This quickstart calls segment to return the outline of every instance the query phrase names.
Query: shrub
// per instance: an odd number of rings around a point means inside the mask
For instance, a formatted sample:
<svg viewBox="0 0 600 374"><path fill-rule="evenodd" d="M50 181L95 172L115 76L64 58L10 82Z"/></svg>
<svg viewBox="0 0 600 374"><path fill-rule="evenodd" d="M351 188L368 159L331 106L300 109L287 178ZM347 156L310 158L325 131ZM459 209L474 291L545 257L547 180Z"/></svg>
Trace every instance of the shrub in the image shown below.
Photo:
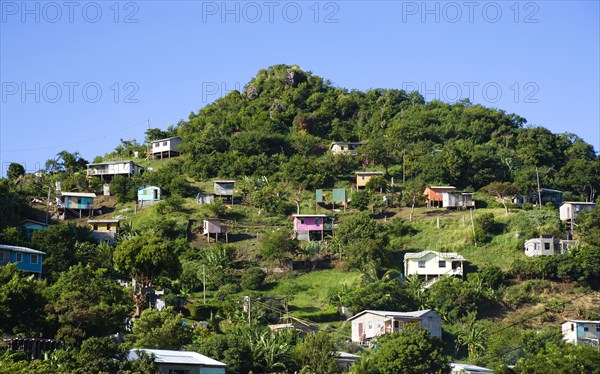
<svg viewBox="0 0 600 374"><path fill-rule="evenodd" d="M339 321L341 319L339 315L338 310L334 308L331 308L324 311L310 312L298 312L294 313L295 316L301 318L306 319L313 322L319 323Z"/></svg>
<svg viewBox="0 0 600 374"><path fill-rule="evenodd" d="M243 274L241 280L241 286L245 289L255 290L259 290L263 286L265 278L265 274L261 268L257 267L253 267L246 270Z"/></svg>

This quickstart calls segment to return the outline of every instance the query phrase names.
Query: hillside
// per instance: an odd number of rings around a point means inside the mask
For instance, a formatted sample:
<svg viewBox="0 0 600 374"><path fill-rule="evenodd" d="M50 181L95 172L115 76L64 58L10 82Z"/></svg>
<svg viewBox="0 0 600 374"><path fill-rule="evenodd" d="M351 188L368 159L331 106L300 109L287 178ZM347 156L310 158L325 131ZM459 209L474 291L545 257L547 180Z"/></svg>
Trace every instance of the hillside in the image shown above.
<svg viewBox="0 0 600 374"><path fill-rule="evenodd" d="M120 219L120 239L115 247L92 242L84 219L57 222L27 240L17 228L21 219L45 216L46 205L29 203L34 197L44 201L48 188L61 181L63 191L100 191L101 181L86 178L85 161L77 155L62 151L41 176L13 175L1 181L0 227L2 243L30 246L48 253L43 265L48 289L30 311L48 322L40 336L61 338L75 346L99 334L92 317L85 327L62 317L98 307L93 300L68 310L62 309L71 274L87 264L99 279L137 280L142 289L129 289L129 302L111 300L111 310L124 310L123 315L147 308L145 287L166 290L165 301L171 308L152 317L149 308L134 323L133 333L127 331L127 343L190 349L215 356L240 372L291 372L302 369L295 352L302 339L294 334L272 336L266 325L290 321L289 316L320 326L335 349L369 356L373 350L350 342L350 324L339 311L434 309L442 318L443 353L450 359L497 368L551 352L550 346L564 349L559 326L566 319L600 319L600 220L598 208L576 218L573 235L580 243L565 254L529 259L524 253L524 240L548 234L565 240L571 227L559 219L557 205L537 203L538 187L563 190L563 200L594 201L600 185L600 159L591 146L573 134L553 134L542 127L527 126L525 118L470 103L425 102L421 95L392 89L346 90L296 66L278 65L262 70L240 92L234 91L165 130L148 129L145 142L175 136L182 137L181 156L165 160L144 159L146 146L134 140L123 140L114 150L95 158L93 162L130 159L147 169L142 175L114 176L110 182L111 196L98 196L95 209L102 207L101 219ZM465 258L463 277L442 277L431 284L405 274L404 254L428 250L457 253ZM292 240L292 213L323 214L336 218L333 237L322 242ZM451 185L474 194L475 210L426 208L423 192L426 185ZM214 179L235 179L233 203L197 204L197 193L212 193ZM164 194L161 203L142 209L136 205L138 186L158 185ZM204 219L219 219L227 229L229 243L210 241L201 233ZM363 141L356 155L331 153L329 145L338 141ZM357 193L355 170L383 171ZM180 337L176 332L184 318L189 324L207 320L207 328ZM350 197L347 209L331 202L331 188L344 188ZM267 339L280 344L271 358L256 347ZM0 334L32 333L32 325L7 328L2 324ZM111 332L123 331L117 317L105 329ZM525 204L507 203L496 195L508 198L523 196ZM316 203L316 189L325 189L325 201ZM152 335L152 322L169 332ZM242 300L249 295L250 307Z"/></svg>

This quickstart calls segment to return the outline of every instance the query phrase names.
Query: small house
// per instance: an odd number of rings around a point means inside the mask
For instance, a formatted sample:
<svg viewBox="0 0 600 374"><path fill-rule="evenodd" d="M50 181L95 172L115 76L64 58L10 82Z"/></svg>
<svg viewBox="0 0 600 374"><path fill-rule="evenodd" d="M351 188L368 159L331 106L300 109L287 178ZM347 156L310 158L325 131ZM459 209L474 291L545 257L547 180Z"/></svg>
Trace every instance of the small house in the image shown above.
<svg viewBox="0 0 600 374"><path fill-rule="evenodd" d="M561 329L562 335L565 342L577 345L585 345L598 346L600 337L600 320L567 320L561 324Z"/></svg>
<svg viewBox="0 0 600 374"><path fill-rule="evenodd" d="M298 240L309 240L307 241L323 240L327 237L333 236L334 226L334 217L323 215L325 214L294 214L293 216L294 232L295 238Z"/></svg>
<svg viewBox="0 0 600 374"><path fill-rule="evenodd" d="M49 226L49 224L29 219L24 219L26 220L21 221L19 227L20 230L24 232L25 236L25 239L29 241L30 240L33 233L33 232L43 230L47 230Z"/></svg>
<svg viewBox="0 0 600 374"><path fill-rule="evenodd" d="M71 192L62 192L56 199L61 219L65 219L70 216L77 216L82 217L84 213L89 216L93 216L94 202L96 195L93 193Z"/></svg>
<svg viewBox="0 0 600 374"><path fill-rule="evenodd" d="M150 148L150 152L155 160L156 158L160 159L174 157L181 155L180 154L179 150L179 146L182 142L182 139L179 137L169 137L171 138L162 139L151 141Z"/></svg>
<svg viewBox="0 0 600 374"><path fill-rule="evenodd" d="M105 162L88 164L87 167L87 177L99 176L102 180L107 179L111 179L113 176L118 175L130 176L133 174L141 174L144 169L130 160L124 160L122 161L109 161Z"/></svg>
<svg viewBox="0 0 600 374"><path fill-rule="evenodd" d="M593 210L596 206L596 204L592 202L563 202L559 209L560 220L565 221L569 221L576 218L578 214L584 211L589 211Z"/></svg>
<svg viewBox="0 0 600 374"><path fill-rule="evenodd" d="M149 185L145 185L137 188L137 195L138 205L142 208L153 205L161 201L162 191L160 187Z"/></svg>
<svg viewBox="0 0 600 374"><path fill-rule="evenodd" d="M337 351L335 354L336 360L337 360L339 369L343 372L348 372L350 369L352 365L353 365L361 359L362 359L362 356L346 352L341 351Z"/></svg>
<svg viewBox="0 0 600 374"><path fill-rule="evenodd" d="M473 193L460 192L456 191L451 191L447 192L442 192L442 206L449 209L471 209L475 207L475 203L473 199Z"/></svg>
<svg viewBox="0 0 600 374"><path fill-rule="evenodd" d="M167 350L135 348L129 351L128 360L132 361L138 359L144 353L153 358L158 367L161 374L170 374L174 373L189 374L226 374L227 365L221 362L195 352L189 351L179 351Z"/></svg>
<svg viewBox="0 0 600 374"><path fill-rule="evenodd" d="M422 329L428 329L432 336L441 337L441 319L439 315L431 309L406 312L369 310L365 310L348 319L351 323L351 338L353 342L360 344L366 344L372 339L383 335L402 331L403 328L408 325L415 325Z"/></svg>
<svg viewBox="0 0 600 374"><path fill-rule="evenodd" d="M553 204L555 207L559 207L563 201L563 192L558 190L549 189L545 188L541 188L539 192L539 196L535 194L533 201L536 202L541 198L541 205L545 205L549 202Z"/></svg>
<svg viewBox="0 0 600 374"><path fill-rule="evenodd" d="M567 253L569 249L577 244L577 241L569 239L564 240L558 239L548 235L543 235L539 238L535 238L527 240L524 242L525 255L529 257L548 256Z"/></svg>
<svg viewBox="0 0 600 374"><path fill-rule="evenodd" d="M427 208L434 207L443 207L443 192L453 192L457 189L452 186L429 186L425 189L424 193L426 201Z"/></svg>
<svg viewBox="0 0 600 374"><path fill-rule="evenodd" d="M15 263L20 271L21 270L37 274L42 274L42 261L46 253L41 251L32 249L25 247L16 246L0 244L0 266L4 266L10 263Z"/></svg>
<svg viewBox="0 0 600 374"><path fill-rule="evenodd" d="M493 374L493 370L491 369L475 365L463 363L450 363L451 370L451 374Z"/></svg>
<svg viewBox="0 0 600 374"><path fill-rule="evenodd" d="M201 204L210 204L214 203L214 201L215 195L213 194L198 193L197 198L198 203Z"/></svg>
<svg viewBox="0 0 600 374"><path fill-rule="evenodd" d="M235 180L216 180L213 182L214 190L214 195L226 199L230 199L233 205L234 188Z"/></svg>
<svg viewBox="0 0 600 374"><path fill-rule="evenodd" d="M423 278L427 281L435 281L440 277L446 275L463 277L464 268L463 264L466 260L462 255L452 252L440 252L429 250L425 251L412 253L406 253L404 257L404 264L405 276L409 276L414 275Z"/></svg>
<svg viewBox="0 0 600 374"><path fill-rule="evenodd" d="M365 142L334 142L330 144L330 149L333 154L349 154L353 156L357 154L357 149L361 146L365 144Z"/></svg>
<svg viewBox="0 0 600 374"><path fill-rule="evenodd" d="M91 230L90 237L94 239L99 243L105 242L113 246L118 236L119 220L112 219L106 219L102 220L88 220L88 225Z"/></svg>
<svg viewBox="0 0 600 374"><path fill-rule="evenodd" d="M383 176L384 174L383 172L377 171L359 171L355 172L356 177L356 181L357 191L361 188L365 188L369 180L374 177L379 176Z"/></svg>
<svg viewBox="0 0 600 374"><path fill-rule="evenodd" d="M211 235L214 235L216 243L218 242L220 234L224 234L226 243L228 240L228 235L227 228L222 224L222 220L218 219L205 219L203 222L203 235L207 236L207 241L210 241Z"/></svg>

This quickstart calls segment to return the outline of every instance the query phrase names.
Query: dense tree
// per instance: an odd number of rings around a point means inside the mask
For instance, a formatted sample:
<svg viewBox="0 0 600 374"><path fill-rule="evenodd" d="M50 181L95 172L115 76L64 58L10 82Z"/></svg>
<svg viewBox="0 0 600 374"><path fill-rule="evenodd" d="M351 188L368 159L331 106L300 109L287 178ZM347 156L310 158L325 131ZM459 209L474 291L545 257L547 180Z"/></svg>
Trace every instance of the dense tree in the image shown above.
<svg viewBox="0 0 600 374"><path fill-rule="evenodd" d="M126 317L130 314L133 306L133 300L127 294L125 290L114 281L106 278L104 269L95 270L89 265L83 265L79 264L71 267L68 271L62 273L56 282L46 290L46 295L48 302L46 309L49 321L56 325L58 329L57 336L71 343L80 343L87 338L93 336L100 337L115 333L123 330Z"/></svg>
<svg viewBox="0 0 600 374"><path fill-rule="evenodd" d="M0 267L0 334L37 334L41 333L43 324L45 299L43 293L46 283L36 279L34 275L30 275L22 271L18 270L16 264L11 264Z"/></svg>
<svg viewBox="0 0 600 374"><path fill-rule="evenodd" d="M339 372L339 366L336 357L336 350L332 339L329 334L324 331L320 331L306 335L303 341L297 345L294 351L295 358L301 368L310 370L310 372L327 374Z"/></svg>
<svg viewBox="0 0 600 374"><path fill-rule="evenodd" d="M192 331L189 326L184 325L184 320L183 315L175 312L170 306L160 311L156 309L148 309L143 311L139 318L134 319L133 326L133 333L127 336L127 341L131 347L140 348L148 348L180 350L183 346L192 343Z"/></svg>
<svg viewBox="0 0 600 374"><path fill-rule="evenodd" d="M300 252L298 240L292 238L292 234L290 230L286 229L279 229L264 235L260 241L261 244L260 253L266 260L280 263Z"/></svg>
<svg viewBox="0 0 600 374"><path fill-rule="evenodd" d="M178 256L172 247L172 243L160 237L148 234L148 235L133 237L120 243L116 248L114 254L114 261L116 269L123 272L136 280L139 291L136 295L136 300L137 314L139 315L145 296L141 291L153 286L153 282L160 276L177 277L181 270L181 266Z"/></svg>
<svg viewBox="0 0 600 374"><path fill-rule="evenodd" d="M595 374L600 373L600 356L596 348L584 345L580 345L564 344L564 346L551 345L545 350L535 355L529 355L518 361L514 369L514 373L525 373L540 374L552 372L553 373L586 373Z"/></svg>
<svg viewBox="0 0 600 374"><path fill-rule="evenodd" d="M7 177L11 180L17 179L19 177L24 175L25 173L25 169L21 164L17 163L11 163L8 168L7 173Z"/></svg>
<svg viewBox="0 0 600 374"><path fill-rule="evenodd" d="M505 213L508 214L508 204L507 199L516 194L517 192L516 188L509 182L499 182L495 181L483 187L482 190L491 195L497 198L503 205L505 209Z"/></svg>
<svg viewBox="0 0 600 374"><path fill-rule="evenodd" d="M418 329L417 327L407 326L400 333L396 333L385 335L378 340L378 349L373 351L370 356L358 364L354 366L352 372L358 374L384 374L409 374L434 373L438 374L446 373L450 373L449 359L443 353L443 343L439 338L431 337L428 329Z"/></svg>
<svg viewBox="0 0 600 374"><path fill-rule="evenodd" d="M51 279L56 279L60 272L64 272L72 265L76 264L78 261L75 249L75 245L77 241L77 232L72 226L60 225L52 225L46 230L38 230L33 232L30 243L33 248L40 250L46 253L43 263L43 273L49 275Z"/></svg>

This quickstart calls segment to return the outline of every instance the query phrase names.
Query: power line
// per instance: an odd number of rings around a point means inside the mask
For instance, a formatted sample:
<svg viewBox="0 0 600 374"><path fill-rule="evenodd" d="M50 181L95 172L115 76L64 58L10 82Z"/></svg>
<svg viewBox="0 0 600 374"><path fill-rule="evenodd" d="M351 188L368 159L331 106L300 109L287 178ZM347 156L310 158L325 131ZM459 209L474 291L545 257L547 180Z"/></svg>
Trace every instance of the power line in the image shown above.
<svg viewBox="0 0 600 374"><path fill-rule="evenodd" d="M1 150L0 149L0 153L10 153L25 152L43 150L54 149L73 145L87 142L108 137L108 136L116 134L124 131L138 126L143 123L143 124L147 124L147 120L143 120L138 122L133 125L126 127L120 129L112 132L106 133L102 135L69 143L58 145L54 145L50 146L25 149Z"/></svg>

